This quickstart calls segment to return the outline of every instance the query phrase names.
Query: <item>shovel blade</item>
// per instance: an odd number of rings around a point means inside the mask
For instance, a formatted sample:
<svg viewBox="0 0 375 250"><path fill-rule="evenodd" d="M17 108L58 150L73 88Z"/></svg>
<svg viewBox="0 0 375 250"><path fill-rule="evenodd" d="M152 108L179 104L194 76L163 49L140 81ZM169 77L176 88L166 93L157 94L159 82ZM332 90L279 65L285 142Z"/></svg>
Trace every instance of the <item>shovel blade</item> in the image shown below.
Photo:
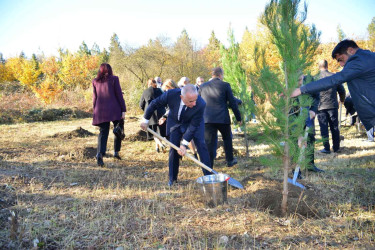
<svg viewBox="0 0 375 250"><path fill-rule="evenodd" d="M231 177L230 177L228 181L228 184L236 188L240 189L244 189L243 185L238 181L235 179ZM211 172L215 174L218 174L218 172L210 168Z"/></svg>
<svg viewBox="0 0 375 250"><path fill-rule="evenodd" d="M288 183L292 183L291 184L301 188L302 189L306 189L306 187L300 183L296 182L298 181L293 181L292 179L288 178Z"/></svg>
<svg viewBox="0 0 375 250"><path fill-rule="evenodd" d="M228 181L228 184L239 189L244 189L243 185L238 181L236 180L231 177Z"/></svg>

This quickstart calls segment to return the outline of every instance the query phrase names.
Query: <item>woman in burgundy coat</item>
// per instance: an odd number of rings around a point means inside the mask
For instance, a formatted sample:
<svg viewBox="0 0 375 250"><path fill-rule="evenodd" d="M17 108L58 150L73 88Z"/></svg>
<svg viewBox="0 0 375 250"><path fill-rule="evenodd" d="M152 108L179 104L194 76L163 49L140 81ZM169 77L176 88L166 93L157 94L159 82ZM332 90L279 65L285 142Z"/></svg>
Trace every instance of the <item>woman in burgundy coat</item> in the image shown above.
<svg viewBox="0 0 375 250"><path fill-rule="evenodd" d="M100 67L96 78L92 81L93 89L93 125L99 126L100 132L98 137L97 160L97 164L100 166L104 166L103 157L106 152L107 143L111 120L115 126L125 118L126 107L118 77L113 75L111 66L109 64L103 63ZM114 157L120 160L119 152L121 148L121 138L114 137Z"/></svg>

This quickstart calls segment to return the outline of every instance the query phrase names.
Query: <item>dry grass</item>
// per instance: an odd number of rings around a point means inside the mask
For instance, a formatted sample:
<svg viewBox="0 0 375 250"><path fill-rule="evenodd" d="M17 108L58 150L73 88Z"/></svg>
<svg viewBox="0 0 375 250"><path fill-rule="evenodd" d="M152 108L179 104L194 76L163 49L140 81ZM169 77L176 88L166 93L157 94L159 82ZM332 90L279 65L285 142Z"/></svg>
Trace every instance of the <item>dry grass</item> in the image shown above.
<svg viewBox="0 0 375 250"><path fill-rule="evenodd" d="M294 200L294 208L286 219L276 216L275 209L266 202L270 198L275 199L281 172L272 172L266 167L259 164L258 157L269 153L266 145L251 144L251 159L245 159L245 150L237 137L234 143L239 159L238 167L225 168L224 158L219 154L216 170L227 173L244 184L245 190L230 189L227 204L214 208L206 208L195 184L195 179L202 175L201 169L188 160L183 161L179 177L179 184L170 189L166 186L168 177L167 153L155 154L153 142L125 140L120 153L124 160L119 161L105 157L106 168L100 168L95 165L96 136L66 138L62 136L80 127L97 135L98 131L91 124L91 119L80 120L10 125L1 125L0 146L0 249L30 249L35 245L40 248L48 249L115 248L122 245L125 249L149 248L180 249L233 249L264 248L268 249L293 248L309 249L316 248L339 248L362 249L375 247L375 183L375 143L364 143L352 129L343 128L345 137L343 152L339 154L324 155L316 154L317 164L325 170L325 174L310 173L302 182L310 188L302 198ZM129 138L138 132L139 119L128 117L125 126L126 133ZM313 214L308 217L294 211L303 206ZM113 135L109 135L108 151L112 152Z"/></svg>

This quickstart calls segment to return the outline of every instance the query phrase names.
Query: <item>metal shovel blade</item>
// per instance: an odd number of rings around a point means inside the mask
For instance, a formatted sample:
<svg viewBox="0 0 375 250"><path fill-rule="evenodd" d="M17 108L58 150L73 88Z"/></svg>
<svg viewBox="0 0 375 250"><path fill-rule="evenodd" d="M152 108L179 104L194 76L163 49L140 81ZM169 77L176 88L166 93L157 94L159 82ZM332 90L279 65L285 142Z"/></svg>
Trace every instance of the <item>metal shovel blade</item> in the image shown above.
<svg viewBox="0 0 375 250"><path fill-rule="evenodd" d="M193 156L188 153L187 153L184 155L196 163L201 167L205 169L214 174L218 174L218 172L212 169L204 164L198 160ZM149 128L147 128L147 131L166 143L171 147L178 151L180 148L175 145L159 134ZM228 184L239 189L244 189L243 185L238 181L231 177L230 178L228 181Z"/></svg>

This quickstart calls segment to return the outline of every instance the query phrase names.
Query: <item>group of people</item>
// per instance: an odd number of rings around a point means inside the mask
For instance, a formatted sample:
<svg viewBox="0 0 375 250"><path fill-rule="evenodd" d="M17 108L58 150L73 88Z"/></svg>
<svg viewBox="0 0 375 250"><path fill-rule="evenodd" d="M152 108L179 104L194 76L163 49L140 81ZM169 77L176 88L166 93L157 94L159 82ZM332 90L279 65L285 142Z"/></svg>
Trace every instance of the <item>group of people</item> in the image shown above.
<svg viewBox="0 0 375 250"><path fill-rule="evenodd" d="M203 83L204 79L198 76L196 85L190 84L187 77L182 77L178 84L178 88L167 90L161 95L152 100L145 109L144 118L141 124L141 128L145 130L151 126L151 120L153 115L161 108L167 108L166 136L170 142L179 147L179 151L171 148L169 152L169 178L168 185L171 186L178 181L179 163L180 156L184 156L190 142L194 142L200 161L211 168L213 168L216 155L217 143L217 134L220 130L224 143L224 148L228 168L236 164L238 159L234 157L233 152L232 137L228 104L235 114L237 121L241 122L241 117L235 97L233 95L231 87L229 83L223 81L223 77L224 73L221 67L213 68L211 81ZM205 175L210 174L208 170L202 169Z"/></svg>
<svg viewBox="0 0 375 250"><path fill-rule="evenodd" d="M198 77L195 85L191 84L189 78L183 76L177 84L170 78L163 83L159 77L148 80L148 87L141 96L140 106L144 112L144 117L140 125L143 130L152 129L179 147L179 150L169 149L169 178L168 185L171 186L178 181L179 157L185 155L189 143L193 142L199 155L200 161L213 169L217 145L217 131L221 133L224 144L225 155L228 168L238 163L233 154L231 123L228 107L232 109L237 121L241 123L241 117L238 107L238 102L233 95L230 84L223 81L224 72L221 67L213 68L211 79L206 83L202 77ZM300 87L294 90L290 97L297 97L302 94L310 94L314 99L314 103L309 110L309 122L306 122L306 126L313 126L316 113L324 141L324 148L319 152L327 154L331 153L328 132L329 126L332 136L332 152L340 152L340 142L337 92L342 104L345 99L345 90L342 86L343 82L347 82L352 102L359 118L370 135L374 136L375 116L375 53L367 50L360 49L353 40L342 40L333 50L332 57L338 61L343 68L341 72L334 74L329 72L327 61L323 60L319 62L320 72L316 81L309 82L307 77L301 76L300 81ZM112 70L109 64L104 63L100 66L97 76L93 81L93 104L94 110L93 125L99 126L100 130L98 138L97 161L98 165L103 166L103 157L106 153L106 146L111 121L116 126L123 125L122 121L125 116L126 108L118 78L112 74ZM120 160L121 139L115 136L113 156ZM317 172L325 172L314 165L314 153L312 152L308 169ZM155 137L156 151L165 151L165 145ZM313 131L308 135L308 144L313 145L315 139ZM207 170L202 169L204 174L210 174Z"/></svg>
<svg viewBox="0 0 375 250"><path fill-rule="evenodd" d="M320 152L327 154L331 153L328 137L328 124L332 133L333 149L334 152L339 152L340 148L340 137L339 130L337 93L340 95L340 102L345 102L345 91L341 84L346 82L350 93L352 103L357 113L367 132L369 138L373 140L375 123L375 53L367 50L360 49L354 41L350 40L344 40L337 44L332 53L332 58L337 60L343 68L340 72L333 74L329 72L327 62L323 60L319 63L320 71L317 81L313 81L296 89L292 92L291 97L297 97L302 94L316 95L318 93L320 99L318 109L318 119L321 129L321 134L324 140L324 147ZM312 171L321 172L324 170L319 169L314 166Z"/></svg>

